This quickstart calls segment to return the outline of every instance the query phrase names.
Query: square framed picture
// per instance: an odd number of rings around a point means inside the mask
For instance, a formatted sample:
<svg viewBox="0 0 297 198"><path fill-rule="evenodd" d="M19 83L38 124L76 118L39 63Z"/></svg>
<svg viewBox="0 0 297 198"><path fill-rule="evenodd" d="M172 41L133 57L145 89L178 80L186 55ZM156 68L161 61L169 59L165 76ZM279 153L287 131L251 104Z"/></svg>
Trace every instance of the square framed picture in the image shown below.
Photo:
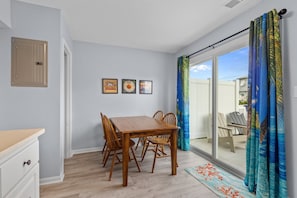
<svg viewBox="0 0 297 198"><path fill-rule="evenodd" d="M129 94L135 94L136 92L136 80L132 79L122 79L122 93Z"/></svg>
<svg viewBox="0 0 297 198"><path fill-rule="evenodd" d="M118 79L104 78L102 80L102 93L105 94L117 94L118 92Z"/></svg>
<svg viewBox="0 0 297 198"><path fill-rule="evenodd" d="M142 94L152 94L153 83L152 80L140 80L139 83L139 93Z"/></svg>

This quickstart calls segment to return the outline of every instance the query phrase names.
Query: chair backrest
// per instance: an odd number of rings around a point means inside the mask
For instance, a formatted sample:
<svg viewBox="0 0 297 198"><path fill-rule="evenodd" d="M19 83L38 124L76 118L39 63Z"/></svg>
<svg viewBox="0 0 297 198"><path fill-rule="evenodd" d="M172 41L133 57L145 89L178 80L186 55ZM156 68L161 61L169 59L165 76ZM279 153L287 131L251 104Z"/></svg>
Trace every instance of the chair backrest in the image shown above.
<svg viewBox="0 0 297 198"><path fill-rule="evenodd" d="M229 132L231 130L233 130L227 126L227 122L226 117L224 113L218 112L218 124L217 122L218 130L218 136L221 137L228 137L230 135Z"/></svg>
<svg viewBox="0 0 297 198"><path fill-rule="evenodd" d="M238 112L234 111L236 112L232 112L228 114L227 119L228 123L242 125L246 126L247 124L247 122L244 115L242 113ZM239 134L245 134L244 128L235 128L237 129Z"/></svg>
<svg viewBox="0 0 297 198"><path fill-rule="evenodd" d="M227 118L228 122L232 123L233 124L246 125L247 122L244 115L242 113L238 112L234 111L236 112L232 112L228 114Z"/></svg>
<svg viewBox="0 0 297 198"><path fill-rule="evenodd" d="M177 118L175 114L171 112L170 113L166 113L163 118L162 121L163 121L169 124L174 125L176 126L177 124ZM167 140L168 142L170 139L170 135L162 135L161 137L169 140Z"/></svg>
<svg viewBox="0 0 297 198"><path fill-rule="evenodd" d="M166 113L163 118L162 121L163 121L169 124L173 125L177 125L177 118L175 114L171 112L170 113Z"/></svg>
<svg viewBox="0 0 297 198"><path fill-rule="evenodd" d="M223 127L227 127L227 122L226 118L224 114L220 112L218 112L218 126Z"/></svg>
<svg viewBox="0 0 297 198"><path fill-rule="evenodd" d="M121 145L116 133L112 124L108 117L105 114L103 117L103 124L106 131L105 132L105 136L108 148L111 149L120 149L121 147Z"/></svg>
<svg viewBox="0 0 297 198"><path fill-rule="evenodd" d="M100 113L101 119L103 131L104 135L104 139L105 137L105 135L106 131L103 119L104 119L104 115L101 111Z"/></svg>
<svg viewBox="0 0 297 198"><path fill-rule="evenodd" d="M153 116L154 119L158 120L162 120L164 115L163 111L159 110L155 112Z"/></svg>

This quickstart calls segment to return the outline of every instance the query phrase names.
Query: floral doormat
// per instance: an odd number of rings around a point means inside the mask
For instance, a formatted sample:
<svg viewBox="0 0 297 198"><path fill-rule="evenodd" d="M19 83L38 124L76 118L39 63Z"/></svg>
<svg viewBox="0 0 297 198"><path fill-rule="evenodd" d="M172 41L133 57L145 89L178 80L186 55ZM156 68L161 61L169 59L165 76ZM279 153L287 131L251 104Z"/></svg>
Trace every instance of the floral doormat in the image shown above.
<svg viewBox="0 0 297 198"><path fill-rule="evenodd" d="M220 197L229 198L251 198L255 197L255 194L249 192L243 181L222 169L210 163L207 163L202 165L185 169L186 173L187 172L203 184L205 185L216 194Z"/></svg>

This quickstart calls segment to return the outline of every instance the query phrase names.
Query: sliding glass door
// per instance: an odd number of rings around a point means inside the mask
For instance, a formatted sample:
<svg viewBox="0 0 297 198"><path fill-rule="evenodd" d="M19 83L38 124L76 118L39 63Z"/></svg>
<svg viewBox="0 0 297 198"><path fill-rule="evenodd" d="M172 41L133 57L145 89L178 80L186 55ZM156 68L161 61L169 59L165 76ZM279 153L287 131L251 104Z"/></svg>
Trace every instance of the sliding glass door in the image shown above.
<svg viewBox="0 0 297 198"><path fill-rule="evenodd" d="M215 161L217 161L222 164L241 173L245 173L245 156L246 134L246 107L247 99L248 53L247 40L238 46L222 50L214 50L213 54L207 58L199 57L191 60L189 93L190 99L190 131L191 147Z"/></svg>
<svg viewBox="0 0 297 198"><path fill-rule="evenodd" d="M191 144L203 151L211 155L212 153L212 143L211 139L212 135L211 123L212 117L212 74L213 60L207 60L196 64L190 67L190 73L189 93L190 99L190 128Z"/></svg>
<svg viewBox="0 0 297 198"><path fill-rule="evenodd" d="M248 46L231 52L226 53L217 57L217 80L217 125L218 143L219 143L217 155L218 159L243 172L245 171L245 158L246 134L244 134L246 130L246 114L247 94L248 60Z"/></svg>

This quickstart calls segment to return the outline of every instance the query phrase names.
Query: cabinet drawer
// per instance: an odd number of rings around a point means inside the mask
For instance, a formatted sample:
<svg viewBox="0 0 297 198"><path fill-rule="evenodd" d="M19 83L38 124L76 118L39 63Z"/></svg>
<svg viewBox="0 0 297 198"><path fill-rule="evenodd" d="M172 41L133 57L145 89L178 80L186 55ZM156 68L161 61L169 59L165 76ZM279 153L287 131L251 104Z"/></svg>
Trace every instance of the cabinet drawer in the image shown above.
<svg viewBox="0 0 297 198"><path fill-rule="evenodd" d="M40 197L39 190L39 164L36 164L28 173L4 198L38 198Z"/></svg>
<svg viewBox="0 0 297 198"><path fill-rule="evenodd" d="M1 175L2 191L2 196L4 196L22 179L34 166L34 165L38 163L39 159L39 146L38 141L37 141L27 147L22 151L3 164L1 168L1 172L0 177Z"/></svg>

